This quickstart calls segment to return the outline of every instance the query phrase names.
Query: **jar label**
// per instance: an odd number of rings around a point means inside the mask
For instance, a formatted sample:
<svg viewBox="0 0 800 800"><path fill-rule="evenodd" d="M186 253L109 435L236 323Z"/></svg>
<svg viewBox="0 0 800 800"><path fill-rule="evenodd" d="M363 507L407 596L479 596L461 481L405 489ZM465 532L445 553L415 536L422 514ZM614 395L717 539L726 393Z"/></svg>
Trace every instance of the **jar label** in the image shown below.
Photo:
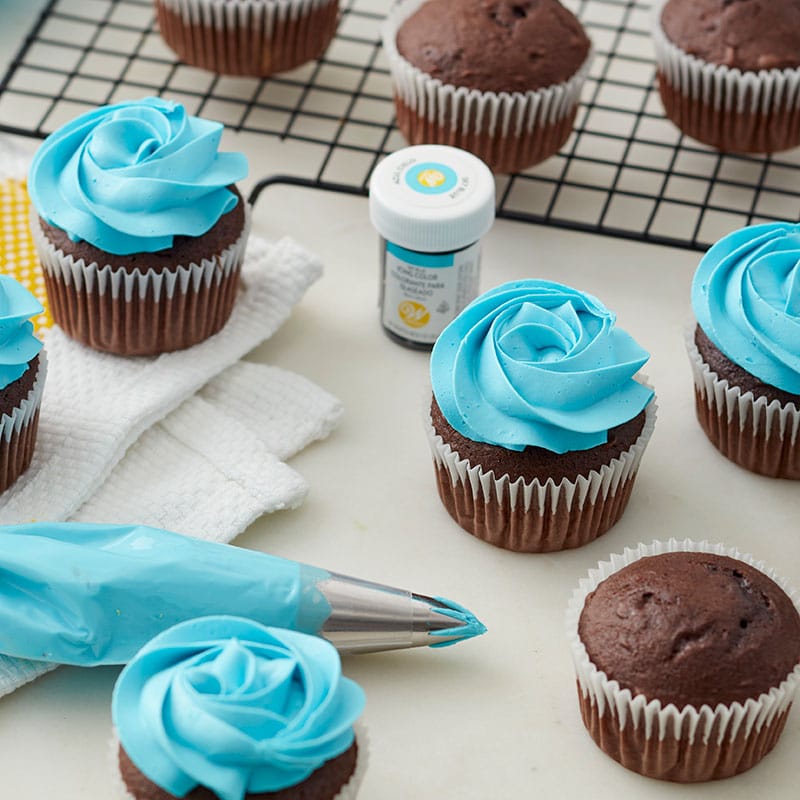
<svg viewBox="0 0 800 800"><path fill-rule="evenodd" d="M433 344L446 325L477 295L480 258L480 242L475 243L454 253L425 253L408 250L387 241L385 246L382 303L382 323L387 329L403 338L421 344Z"/></svg>

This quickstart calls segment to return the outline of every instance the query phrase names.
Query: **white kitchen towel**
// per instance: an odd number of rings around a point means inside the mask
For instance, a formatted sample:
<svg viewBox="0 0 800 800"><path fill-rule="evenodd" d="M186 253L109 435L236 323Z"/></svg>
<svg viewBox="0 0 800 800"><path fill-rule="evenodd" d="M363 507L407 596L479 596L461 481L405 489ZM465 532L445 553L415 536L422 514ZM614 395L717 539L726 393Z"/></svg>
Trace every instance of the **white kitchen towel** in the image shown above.
<svg viewBox="0 0 800 800"><path fill-rule="evenodd" d="M290 457L313 441L327 437L341 417L342 407L338 400L303 377L279 368L243 361L232 365L139 438L97 491L72 517L75 521L146 524L215 541L229 542L261 514L298 505L308 490L305 480L281 460ZM0 697L56 668L52 664L0 655Z"/></svg>
<svg viewBox="0 0 800 800"><path fill-rule="evenodd" d="M137 523L159 527L210 540L228 542L263 513L298 507L308 490L305 480L283 462L313 441L327 437L339 420L343 408L338 400L303 377L279 368L244 361L234 364L138 439L100 488L71 519L84 522Z"/></svg>
<svg viewBox="0 0 800 800"><path fill-rule="evenodd" d="M280 326L311 283L321 274L321 262L289 239L273 244L251 235L242 272L243 286L228 323L218 334L188 350L153 357L127 358L93 351L68 338L57 326L47 331L44 340L49 361L33 462L25 474L0 499L0 525L39 520L62 520L70 518L99 488L130 446L149 428L195 393L212 378L270 336Z"/></svg>

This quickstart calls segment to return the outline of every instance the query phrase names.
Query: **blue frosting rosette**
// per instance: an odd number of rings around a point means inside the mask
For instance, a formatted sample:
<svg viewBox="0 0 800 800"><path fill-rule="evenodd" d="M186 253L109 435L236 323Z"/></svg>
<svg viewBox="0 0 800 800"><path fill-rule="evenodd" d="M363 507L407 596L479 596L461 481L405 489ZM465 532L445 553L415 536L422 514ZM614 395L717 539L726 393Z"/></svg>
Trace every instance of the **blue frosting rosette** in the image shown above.
<svg viewBox="0 0 800 800"><path fill-rule="evenodd" d="M248 793L272 792L299 784L329 760L348 750L354 741L353 725L364 707L364 694L359 685L342 676L339 656L334 647L322 638L264 626L241 617L217 616L194 619L177 625L152 639L121 672L113 693L112 712L120 743L136 767L154 783L180 798L197 786L209 787L221 800L241 800Z"/></svg>
<svg viewBox="0 0 800 800"><path fill-rule="evenodd" d="M800 225L782 222L745 227L726 236L709 249L700 262L692 284L692 305L698 323L713 344L729 359L765 383L792 394L800 394Z"/></svg>
<svg viewBox="0 0 800 800"><path fill-rule="evenodd" d="M28 364L42 349L42 342L34 336L31 317L41 314L43 309L38 300L23 286L9 275L0 275L0 389L3 389L21 377L28 368Z"/></svg>
<svg viewBox="0 0 800 800"><path fill-rule="evenodd" d="M29 172L28 187L33 204L44 221L67 232L73 241L85 241L108 253L119 255L158 251L172 246L174 235L199 236L211 229L221 216L234 208L238 199L227 187L246 176L248 167L244 154L218 152L223 125L189 115L182 105L159 98L150 98L101 107L79 116L49 135L37 151Z"/></svg>
<svg viewBox="0 0 800 800"><path fill-rule="evenodd" d="M454 429L469 439L518 451L532 445L558 453L592 448L607 442L609 430L634 418L647 406L655 393L633 377L650 357L627 333L615 326L616 316L595 297L559 283L530 279L504 283L477 298L443 331L432 350L431 377L434 396L445 418Z"/></svg>

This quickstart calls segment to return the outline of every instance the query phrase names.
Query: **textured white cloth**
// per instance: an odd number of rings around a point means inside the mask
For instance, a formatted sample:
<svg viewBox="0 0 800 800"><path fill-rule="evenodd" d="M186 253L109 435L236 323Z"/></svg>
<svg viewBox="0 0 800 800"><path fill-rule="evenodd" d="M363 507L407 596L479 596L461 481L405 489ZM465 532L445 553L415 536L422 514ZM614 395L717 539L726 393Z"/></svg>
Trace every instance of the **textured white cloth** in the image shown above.
<svg viewBox="0 0 800 800"><path fill-rule="evenodd" d="M126 358L93 351L68 338L58 327L49 330L44 338L48 367L34 459L28 471L1 497L0 525L39 520L62 520L70 518L96 491L128 448L145 430L168 414L213 377L271 335L287 318L291 309L321 272L321 264L303 249L287 239L271 246L257 237L251 236L242 270L244 290L240 293L229 321L218 334L187 350L152 357Z"/></svg>
<svg viewBox="0 0 800 800"><path fill-rule="evenodd" d="M328 436L342 414L339 401L304 378L278 368L238 360L274 332L322 269L318 261L288 239L273 245L251 236L243 269L244 288L223 331L192 349L151 358L124 358L95 352L69 339L56 327L45 336L49 364L34 460L28 471L0 499L0 524L69 519L80 521L147 524L227 543L264 512L298 506L308 489L304 479L282 461L314 440ZM52 669L55 665L0 655L0 697Z"/></svg>
<svg viewBox="0 0 800 800"><path fill-rule="evenodd" d="M282 461L315 440L329 435L343 411L339 401L304 378L279 368L240 361L226 370L137 440L98 491L71 518L83 522L137 523L159 527L210 540L227 542L263 513L298 506L307 492L306 481Z"/></svg>

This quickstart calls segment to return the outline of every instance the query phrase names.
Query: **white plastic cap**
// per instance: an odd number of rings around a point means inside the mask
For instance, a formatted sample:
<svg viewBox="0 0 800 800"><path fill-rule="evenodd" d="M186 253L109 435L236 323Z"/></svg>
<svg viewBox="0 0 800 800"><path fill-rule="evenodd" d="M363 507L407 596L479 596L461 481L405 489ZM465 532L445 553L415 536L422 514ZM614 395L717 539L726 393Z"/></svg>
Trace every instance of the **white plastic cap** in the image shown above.
<svg viewBox="0 0 800 800"><path fill-rule="evenodd" d="M424 252L448 252L458 250L480 239L491 228L495 213L495 179L485 163L465 150L441 145L420 145L402 149L387 156L374 170L370 179L369 204L371 222L384 239L408 249Z"/></svg>

